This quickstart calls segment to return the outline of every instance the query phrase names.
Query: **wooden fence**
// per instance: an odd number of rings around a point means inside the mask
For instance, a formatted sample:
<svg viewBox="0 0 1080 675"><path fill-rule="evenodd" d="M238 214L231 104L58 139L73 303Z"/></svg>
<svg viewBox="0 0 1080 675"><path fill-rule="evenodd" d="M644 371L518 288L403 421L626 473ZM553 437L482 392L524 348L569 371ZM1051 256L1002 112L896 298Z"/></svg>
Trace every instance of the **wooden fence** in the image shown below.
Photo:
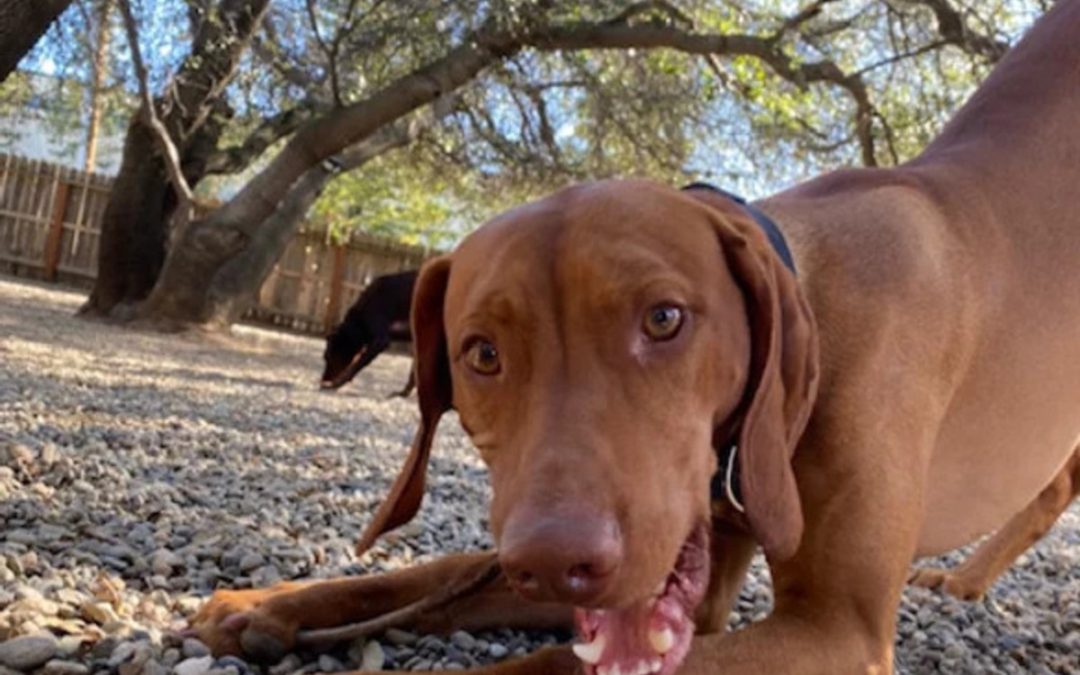
<svg viewBox="0 0 1080 675"><path fill-rule="evenodd" d="M96 276L101 222L113 179L52 164L0 153L0 271L87 286ZM368 235L356 234L347 242L337 245L321 232L301 231L294 237L259 292L257 302L245 318L256 322L319 335L338 323L359 292L374 276L417 267L433 252Z"/></svg>

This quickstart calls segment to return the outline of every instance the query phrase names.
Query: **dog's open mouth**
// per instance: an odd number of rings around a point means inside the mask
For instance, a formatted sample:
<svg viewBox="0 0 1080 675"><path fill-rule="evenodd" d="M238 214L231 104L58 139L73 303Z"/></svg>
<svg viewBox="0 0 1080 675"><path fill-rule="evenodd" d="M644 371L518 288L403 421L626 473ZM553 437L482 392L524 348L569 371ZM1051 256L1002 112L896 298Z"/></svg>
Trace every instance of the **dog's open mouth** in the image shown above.
<svg viewBox="0 0 1080 675"><path fill-rule="evenodd" d="M694 614L708 587L710 558L708 525L702 524L694 529L683 545L673 569L652 597L629 607L618 609L576 609L575 618L580 641L572 650L583 662L586 675L672 675L679 667L689 650L695 630Z"/></svg>

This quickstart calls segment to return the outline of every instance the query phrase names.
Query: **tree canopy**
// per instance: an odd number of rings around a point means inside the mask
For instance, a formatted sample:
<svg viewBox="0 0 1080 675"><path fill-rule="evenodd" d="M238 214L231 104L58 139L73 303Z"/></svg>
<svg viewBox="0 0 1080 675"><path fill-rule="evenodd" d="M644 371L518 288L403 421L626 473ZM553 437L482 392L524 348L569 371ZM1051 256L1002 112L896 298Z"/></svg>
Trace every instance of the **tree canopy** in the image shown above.
<svg viewBox="0 0 1080 675"><path fill-rule="evenodd" d="M1049 0L601 0L589 3L549 0L76 0L23 65L66 84L101 80L128 114L116 184L103 217L97 279L84 311L119 318L138 316L165 324L228 325L242 313L301 222L339 237L361 229L436 248L446 247L498 211L572 181L615 176L646 176L675 185L706 179L754 199L830 168L895 165L915 156L1028 25L1048 8ZM37 97L61 108L63 97Z"/></svg>
<svg viewBox="0 0 1080 675"><path fill-rule="evenodd" d="M538 39L436 101L415 141L332 181L310 215L338 231L356 228L442 246L499 208L569 180L618 175L646 175L675 183L704 177L757 196L828 167L896 163L915 155L1045 3L1017 0L966 3L955 0L758 0L750 2L481 2L474 0L274 0L213 114L223 127L201 193L230 195L306 121L364 99L424 64L442 58L449 46L480 30L526 31L536 25L561 26L566 32ZM3 84L6 103L29 102L35 86L61 93L47 109L55 125L78 125L84 100L66 81L87 82L97 0L78 0L23 63L28 70L55 74L54 80L17 78ZM199 21L215 18L211 0L132 0L152 89L160 95L190 52ZM111 119L135 109L137 88L127 43L122 38L111 40L109 91ZM629 27L652 33L641 47L622 47L618 30L596 39L595 49L574 49L574 26ZM726 36L728 56L718 55L708 36ZM677 44L677 49L649 49L651 44ZM121 30L116 15L109 29Z"/></svg>

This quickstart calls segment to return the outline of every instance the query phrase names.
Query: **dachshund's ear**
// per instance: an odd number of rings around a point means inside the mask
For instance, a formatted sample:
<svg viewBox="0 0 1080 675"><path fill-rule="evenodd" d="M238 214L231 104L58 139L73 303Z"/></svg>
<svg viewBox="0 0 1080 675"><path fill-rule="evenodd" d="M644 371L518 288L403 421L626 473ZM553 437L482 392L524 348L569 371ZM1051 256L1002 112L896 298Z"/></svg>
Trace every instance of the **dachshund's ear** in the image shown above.
<svg viewBox="0 0 1080 675"><path fill-rule="evenodd" d="M430 261L422 267L412 296L411 325L414 348L414 361L420 411L420 421L409 454L386 499L380 506L357 544L357 556L367 550L380 535L412 520L419 508L424 494L425 476L433 437L441 415L452 406L452 388L443 315L445 294L451 267L449 256L444 256Z"/></svg>
<svg viewBox="0 0 1080 675"><path fill-rule="evenodd" d="M693 196L717 208L713 220L724 259L745 297L751 341L751 361L738 444L741 492L751 530L770 559L781 560L791 557L797 551L805 524L792 465L794 451L809 418L816 398L818 379L818 335L813 313L792 272L785 266L758 225L742 209L725 198L694 190Z"/></svg>

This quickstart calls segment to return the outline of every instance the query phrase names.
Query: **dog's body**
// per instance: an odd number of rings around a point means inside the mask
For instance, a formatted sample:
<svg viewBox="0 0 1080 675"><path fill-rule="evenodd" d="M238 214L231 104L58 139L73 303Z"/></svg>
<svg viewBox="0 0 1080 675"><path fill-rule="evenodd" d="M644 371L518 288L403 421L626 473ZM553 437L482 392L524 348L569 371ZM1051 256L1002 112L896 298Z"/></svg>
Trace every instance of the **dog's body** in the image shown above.
<svg viewBox="0 0 1080 675"><path fill-rule="evenodd" d="M1080 111L1080 2L1065 0L1035 27L920 158L896 170L839 171L759 203L780 225L794 255L797 277L788 272L745 211L720 195L633 182L580 186L504 215L469 237L453 255L425 266L413 301L422 422L413 453L363 542L409 518L420 502L427 451L438 415L452 403L492 472L492 526L505 576L491 586L413 622L422 630L566 624L575 605L586 672L773 673L891 673L896 608L913 559L960 546L989 531L999 531L957 571L922 570L913 581L974 598L1021 552L1046 531L1080 487ZM488 565L493 555L454 556L395 574L217 595L195 621L201 635L218 651L277 652L293 643L297 630L362 620L404 606ZM721 634L751 556L759 542L767 553L774 585L775 610L769 618L734 634ZM558 649L486 669L492 673L571 673L581 667L568 650ZM709 477L734 456L741 477L710 498ZM692 648L684 624L689 612L697 622ZM705 592L702 559L712 561ZM712 545L702 546L703 521ZM735 438L738 454L722 451Z"/></svg>
<svg viewBox="0 0 1080 675"><path fill-rule="evenodd" d="M352 380L356 375L394 342L410 342L409 314L411 297L419 271L411 270L377 277L368 284L348 311L342 323L328 335L324 356L325 367L321 379L322 389L337 389ZM405 388L397 394L405 397L413 390L414 380L411 370Z"/></svg>

